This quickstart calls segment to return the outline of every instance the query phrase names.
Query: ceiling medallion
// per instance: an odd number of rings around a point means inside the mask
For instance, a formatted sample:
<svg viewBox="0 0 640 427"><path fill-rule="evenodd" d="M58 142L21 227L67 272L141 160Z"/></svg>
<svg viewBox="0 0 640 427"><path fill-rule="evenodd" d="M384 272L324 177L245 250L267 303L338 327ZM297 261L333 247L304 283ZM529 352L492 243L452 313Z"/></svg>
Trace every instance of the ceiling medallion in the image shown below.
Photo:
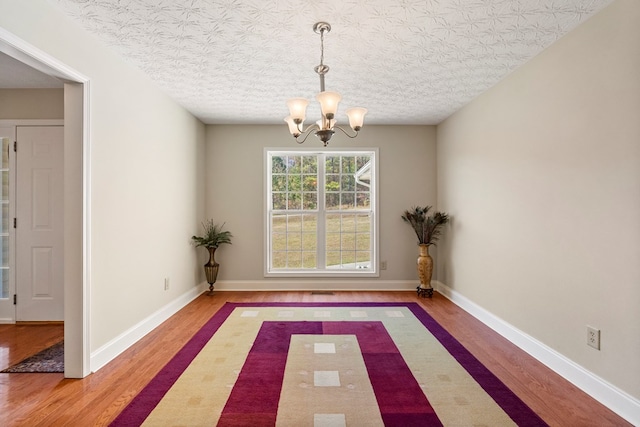
<svg viewBox="0 0 640 427"><path fill-rule="evenodd" d="M320 35L321 45L320 64L314 68L320 79L320 92L315 99L320 103L322 118L315 123L304 129L304 122L309 101L304 98L293 98L286 101L290 111L289 116L284 119L287 123L291 134L299 144L304 143L310 133L314 133L326 146L335 132L334 129L338 129L350 138L355 138L362 127L367 109L359 107L350 108L346 110L350 126L356 135L350 134L336 124L335 116L341 96L338 92L325 91L325 74L329 71L329 67L323 63L324 57L324 34L330 32L332 26L325 22L318 22L313 26L313 30Z"/></svg>

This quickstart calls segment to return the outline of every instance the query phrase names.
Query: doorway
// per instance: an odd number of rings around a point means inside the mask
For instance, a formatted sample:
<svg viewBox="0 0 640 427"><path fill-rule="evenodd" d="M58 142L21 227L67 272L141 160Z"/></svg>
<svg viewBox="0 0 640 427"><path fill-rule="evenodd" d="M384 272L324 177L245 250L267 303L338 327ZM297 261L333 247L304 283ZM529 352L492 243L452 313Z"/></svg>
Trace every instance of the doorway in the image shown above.
<svg viewBox="0 0 640 427"><path fill-rule="evenodd" d="M42 51L0 28L0 51L25 64L64 82L64 151L65 171L63 180L64 220L64 325L65 347L65 378L83 378L90 373L89 319L90 243L90 208L89 179L90 175L89 112L89 79Z"/></svg>
<svg viewBox="0 0 640 427"><path fill-rule="evenodd" d="M0 323L55 321L63 321L64 317L64 223L63 219L64 131L62 120L18 121L0 126L0 172L2 183L0 197Z"/></svg>

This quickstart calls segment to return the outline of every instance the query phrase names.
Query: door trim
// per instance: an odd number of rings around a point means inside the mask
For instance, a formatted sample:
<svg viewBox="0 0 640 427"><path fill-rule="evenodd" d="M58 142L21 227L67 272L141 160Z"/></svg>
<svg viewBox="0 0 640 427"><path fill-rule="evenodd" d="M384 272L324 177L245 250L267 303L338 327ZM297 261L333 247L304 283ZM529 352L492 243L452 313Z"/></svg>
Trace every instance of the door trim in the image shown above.
<svg viewBox="0 0 640 427"><path fill-rule="evenodd" d="M65 205L64 209L65 223L64 239L65 277L64 293L65 297L65 311L64 315L65 327L65 378L83 378L91 373L90 358L90 294L91 282L90 259L91 214L90 209L91 196L90 191L91 164L90 159L90 79L41 50L0 27L0 51L40 71L60 79L64 82L65 100L64 136L65 156Z"/></svg>

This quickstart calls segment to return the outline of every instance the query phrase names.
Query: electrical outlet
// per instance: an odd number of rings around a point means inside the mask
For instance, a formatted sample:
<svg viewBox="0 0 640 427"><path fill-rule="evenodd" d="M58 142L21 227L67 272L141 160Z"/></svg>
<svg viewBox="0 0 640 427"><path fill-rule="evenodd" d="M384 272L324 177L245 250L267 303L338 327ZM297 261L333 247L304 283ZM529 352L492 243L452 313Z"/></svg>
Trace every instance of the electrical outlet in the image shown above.
<svg viewBox="0 0 640 427"><path fill-rule="evenodd" d="M170 280L168 277L164 279L164 290L166 291L170 289Z"/></svg>
<svg viewBox="0 0 640 427"><path fill-rule="evenodd" d="M380 269L382 270L386 270L387 268L387 261L381 261L380 264Z"/></svg>
<svg viewBox="0 0 640 427"><path fill-rule="evenodd" d="M587 325L587 344L592 347L598 350L600 350L600 330Z"/></svg>

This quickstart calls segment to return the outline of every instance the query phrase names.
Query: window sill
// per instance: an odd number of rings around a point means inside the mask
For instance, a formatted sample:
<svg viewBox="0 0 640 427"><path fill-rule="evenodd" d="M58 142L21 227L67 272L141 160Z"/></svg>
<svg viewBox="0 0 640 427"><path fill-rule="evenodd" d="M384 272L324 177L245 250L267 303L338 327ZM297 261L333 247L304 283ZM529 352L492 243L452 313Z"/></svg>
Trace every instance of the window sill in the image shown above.
<svg viewBox="0 0 640 427"><path fill-rule="evenodd" d="M324 271L311 271L307 272L303 271L270 272L265 272L263 277L298 278L354 278L352 279L362 278L379 277L380 273L374 270L368 271Z"/></svg>

